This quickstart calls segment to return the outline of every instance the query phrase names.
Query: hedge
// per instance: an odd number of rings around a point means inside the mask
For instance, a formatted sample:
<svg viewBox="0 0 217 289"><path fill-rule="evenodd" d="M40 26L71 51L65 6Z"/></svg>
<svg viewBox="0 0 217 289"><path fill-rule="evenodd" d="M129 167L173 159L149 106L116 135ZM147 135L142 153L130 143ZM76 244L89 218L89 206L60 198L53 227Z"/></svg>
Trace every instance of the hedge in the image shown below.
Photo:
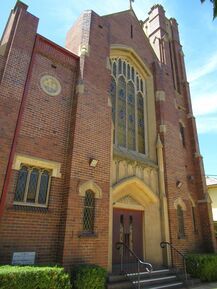
<svg viewBox="0 0 217 289"><path fill-rule="evenodd" d="M187 256L187 271L191 276L196 278L200 278L201 281L217 281L217 254L190 254L188 255Z"/></svg>
<svg viewBox="0 0 217 289"><path fill-rule="evenodd" d="M65 273L63 268L55 267L46 267L24 266L12 266L6 265L8 266L0 266L0 289L10 289L8 288L18 289L71 289L70 280L69 275Z"/></svg>
<svg viewBox="0 0 217 289"><path fill-rule="evenodd" d="M72 269L72 281L73 289L105 289L105 288L107 273L105 269L99 266L95 265L82 264L80 265L74 266Z"/></svg>

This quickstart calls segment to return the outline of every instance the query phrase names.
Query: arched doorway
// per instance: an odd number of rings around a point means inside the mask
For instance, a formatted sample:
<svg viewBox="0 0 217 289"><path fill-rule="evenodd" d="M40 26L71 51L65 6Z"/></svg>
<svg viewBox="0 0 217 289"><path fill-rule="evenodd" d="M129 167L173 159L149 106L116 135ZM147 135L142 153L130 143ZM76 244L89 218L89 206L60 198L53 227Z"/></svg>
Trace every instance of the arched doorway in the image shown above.
<svg viewBox="0 0 217 289"><path fill-rule="evenodd" d="M113 216L112 261L113 265L120 263L120 252L117 251L116 246L116 242L124 242L130 249L134 251L139 258L158 263L162 263L162 253L160 250L161 232L160 217L159 200L158 196L152 192L152 191L142 180L134 176L132 177L126 178L120 181L112 187ZM133 261L129 255L128 262Z"/></svg>

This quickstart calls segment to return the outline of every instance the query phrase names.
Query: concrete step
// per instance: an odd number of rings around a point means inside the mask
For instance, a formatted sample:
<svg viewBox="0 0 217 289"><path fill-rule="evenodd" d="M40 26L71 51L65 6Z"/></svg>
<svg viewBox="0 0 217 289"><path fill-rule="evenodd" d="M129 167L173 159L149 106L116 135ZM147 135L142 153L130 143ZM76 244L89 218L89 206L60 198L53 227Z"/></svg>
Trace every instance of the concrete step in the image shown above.
<svg viewBox="0 0 217 289"><path fill-rule="evenodd" d="M137 280L133 281L133 284L137 285L139 281L141 285L147 285L145 286L150 285L158 283L162 284L167 283L173 281L177 281L177 277L174 275L170 275L172 276L164 276L155 278L145 279L140 279L140 281Z"/></svg>
<svg viewBox="0 0 217 289"><path fill-rule="evenodd" d="M157 270L150 272L140 272L140 288L149 289L160 289L167 288L169 289L182 288L184 287L183 282L178 279L177 277L171 270L167 269L159 269L161 270ZM108 281L107 288L110 289L126 289L137 288L138 286L138 273L129 273L125 275L127 276L121 275L114 275L114 274L109 276Z"/></svg>
<svg viewBox="0 0 217 289"><path fill-rule="evenodd" d="M172 270L166 269L162 269L158 270L155 270L151 272L146 272L148 271L142 272L140 272L140 276L142 279L147 278L153 278L169 275L173 275L171 274L175 275L170 271ZM138 274L139 273L130 273L126 274L127 277L131 279L136 278L137 278Z"/></svg>
<svg viewBox="0 0 217 289"><path fill-rule="evenodd" d="M124 275L119 275L111 274L108 276L107 289L132 289L133 287L133 285L131 281Z"/></svg>
<svg viewBox="0 0 217 289"><path fill-rule="evenodd" d="M184 289L185 288L182 282L178 281L176 282L174 282L166 284L162 284L147 286L141 286L141 289L176 289L180 288Z"/></svg>

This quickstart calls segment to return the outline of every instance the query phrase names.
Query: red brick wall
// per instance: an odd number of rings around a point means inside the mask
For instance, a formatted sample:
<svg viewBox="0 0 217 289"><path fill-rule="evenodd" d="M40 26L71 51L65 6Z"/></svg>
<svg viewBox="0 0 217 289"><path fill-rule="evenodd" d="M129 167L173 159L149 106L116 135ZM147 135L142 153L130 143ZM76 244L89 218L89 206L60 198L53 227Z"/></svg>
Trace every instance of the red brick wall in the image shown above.
<svg viewBox="0 0 217 289"><path fill-rule="evenodd" d="M85 45L89 50L88 55L82 55L80 59L80 75L78 83L83 86L84 92L77 92L77 112L75 120L73 150L71 164L71 171L69 187L68 206L66 219L64 248L63 249L63 263L67 265L74 262L89 262L98 264L107 267L108 257L108 234L109 212L110 169L111 155L111 108L108 104L110 80L110 71L106 68L107 58L109 55L108 30L103 20L92 11L86 11L80 18L80 19L70 31L67 36L67 48L76 53L80 38L81 45ZM78 190L79 185L88 180L93 180L102 190L102 198L96 200L95 237L78 237L82 231L83 211L83 197L79 197ZM100 161L96 168L89 167L89 158L94 158Z"/></svg>
<svg viewBox="0 0 217 289"><path fill-rule="evenodd" d="M126 11L118 13L111 15L105 16L103 17L108 24L110 33L109 37L110 45L118 44L125 45L134 49L148 67L151 68L152 63L156 58L155 54L150 45L148 40L144 34L142 27L136 17L133 11ZM133 38L131 38L131 24L132 26L133 34Z"/></svg>
<svg viewBox="0 0 217 289"><path fill-rule="evenodd" d="M72 132L72 113L73 103L77 73L78 58L65 50L53 44L42 37L37 36L32 61L32 72L29 76L29 86L18 139L16 143L16 153L58 162L61 164L61 169L62 177L58 178L52 177L48 208L44 209L16 206L13 205L14 195L16 183L17 172L13 171L7 193L7 198L4 213L0 221L0 263L11 262L12 253L18 251L36 251L37 255L37 263L57 262L59 259L59 244L60 240L61 224L60 224L64 198L68 191L67 178L68 158L68 154L73 137ZM21 98L25 83L26 72L28 69L28 52L30 59L31 53L27 49L33 46L36 35L36 31L35 18L29 14L25 12L25 16L20 23L20 29L15 36L18 43L14 43L13 51L14 55L9 54L7 60L8 66L5 70L4 80L1 85L1 96L4 101L1 102L4 114L1 114L1 130L5 133L4 138L5 142L0 160L5 160L5 166L7 165L8 155L11 148L11 141L13 137ZM52 97L43 92L39 85L40 77L45 74L49 74L54 76L60 81L62 88L60 95ZM2 175L5 175L5 167L1 165ZM23 51L18 58L20 51ZM34 27L33 33L32 26Z"/></svg>
<svg viewBox="0 0 217 289"><path fill-rule="evenodd" d="M167 66L155 64L153 69L155 80L155 90L164 90L166 97L165 101L156 101L156 111L158 126L162 125L166 125L166 132L161 134L161 138L163 142L164 149L165 175L166 189L168 202L171 242L181 251L207 250L209 251L214 249L212 223L210 216L209 205L206 203L199 204L197 200L202 200L206 198L206 190L204 184L204 172L201 160L195 157L195 153L199 153L199 148L196 129L191 115L192 111L189 91L185 73L184 61L180 52L181 46L179 42L178 28L176 22L173 18L170 23L174 38L170 40L172 49L170 52L168 43L164 41L167 58ZM178 227L176 210L173 202L180 197L183 200L187 208L184 212L185 232L186 235L184 239L178 239ZM198 232L194 232L191 208L191 202L189 196L190 195L196 204L195 211ZM176 63L177 67L174 66L174 73L179 83L181 95L178 95L174 88L172 65L169 65L172 61ZM183 146L180 136L179 123L180 119L185 127L185 146ZM160 35L164 35L165 31L165 27L158 26L155 31ZM162 17L161 8L157 7L154 10L158 10L157 17ZM177 180L182 182L181 189L176 186ZM182 68L179 66L182 62ZM192 176L191 180L188 176Z"/></svg>
<svg viewBox="0 0 217 289"><path fill-rule="evenodd" d="M37 29L38 19L27 13L23 7L18 5L16 9L17 16L14 25L12 32L13 33L8 44L8 52L5 56L6 60L3 74L1 78L0 103L1 129L2 145L0 155L1 166L0 171L0 195L2 190L9 157L19 110L22 97L23 96L24 86L26 79L28 70Z"/></svg>

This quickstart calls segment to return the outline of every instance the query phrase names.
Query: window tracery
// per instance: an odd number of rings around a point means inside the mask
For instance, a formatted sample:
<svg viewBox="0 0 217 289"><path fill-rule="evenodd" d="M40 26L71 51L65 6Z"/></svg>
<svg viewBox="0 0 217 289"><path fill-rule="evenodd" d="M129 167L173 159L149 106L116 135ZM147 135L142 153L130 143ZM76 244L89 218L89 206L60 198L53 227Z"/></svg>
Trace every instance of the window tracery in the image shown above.
<svg viewBox="0 0 217 289"><path fill-rule="evenodd" d="M19 204L39 206L47 206L48 202L48 195L50 186L51 176L51 172L45 169L41 168L28 166L26 165L22 165L19 171L17 182L14 199L14 204L18 205Z"/></svg>
<svg viewBox="0 0 217 289"><path fill-rule="evenodd" d="M112 103L112 117L114 125L114 143L119 146L144 154L146 153L145 138L145 91L145 80L141 77L139 73L136 69L127 59L121 58L113 58L109 61L111 61L112 80L111 81L111 91L110 91Z"/></svg>

